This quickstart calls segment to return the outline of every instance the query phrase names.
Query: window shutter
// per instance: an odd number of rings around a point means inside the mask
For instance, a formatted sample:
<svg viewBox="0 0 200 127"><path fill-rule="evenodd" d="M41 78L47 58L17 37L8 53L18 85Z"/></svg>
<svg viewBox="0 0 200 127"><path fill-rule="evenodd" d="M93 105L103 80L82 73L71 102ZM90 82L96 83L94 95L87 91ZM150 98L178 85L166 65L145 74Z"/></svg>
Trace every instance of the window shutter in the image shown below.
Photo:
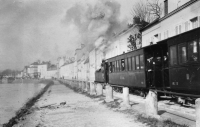
<svg viewBox="0 0 200 127"><path fill-rule="evenodd" d="M166 39L166 32L164 32L164 39Z"/></svg>
<svg viewBox="0 0 200 127"><path fill-rule="evenodd" d="M161 33L159 33L158 36L158 41L162 40L161 39Z"/></svg>
<svg viewBox="0 0 200 127"><path fill-rule="evenodd" d="M154 37L151 37L151 42L155 41L154 40Z"/></svg>
<svg viewBox="0 0 200 127"><path fill-rule="evenodd" d="M178 30L179 28L178 32L179 30L178 34L181 34L182 33L181 26L180 24Z"/></svg>
<svg viewBox="0 0 200 127"><path fill-rule="evenodd" d="M198 27L200 27L200 16L198 16Z"/></svg>
<svg viewBox="0 0 200 127"><path fill-rule="evenodd" d="M175 35L179 34L178 33L178 26L176 26L175 29Z"/></svg>
<svg viewBox="0 0 200 127"><path fill-rule="evenodd" d="M188 22L186 20L185 25L185 31L188 31Z"/></svg>
<svg viewBox="0 0 200 127"><path fill-rule="evenodd" d="M170 37L169 36L168 33L168 29L166 32L166 38Z"/></svg>
<svg viewBox="0 0 200 127"><path fill-rule="evenodd" d="M184 25L186 24L182 23L181 26L181 31L182 33L185 32L185 28Z"/></svg>
<svg viewBox="0 0 200 127"><path fill-rule="evenodd" d="M189 20L187 24L188 24L188 30L191 30L191 25L190 27L191 24Z"/></svg>

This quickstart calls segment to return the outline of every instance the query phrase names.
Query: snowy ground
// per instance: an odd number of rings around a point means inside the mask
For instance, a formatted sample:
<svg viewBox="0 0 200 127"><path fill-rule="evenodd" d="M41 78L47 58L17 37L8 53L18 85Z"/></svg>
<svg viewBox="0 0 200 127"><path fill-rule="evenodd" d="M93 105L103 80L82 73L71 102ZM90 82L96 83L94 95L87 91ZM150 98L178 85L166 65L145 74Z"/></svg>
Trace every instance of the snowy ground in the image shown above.
<svg viewBox="0 0 200 127"><path fill-rule="evenodd" d="M35 105L33 108L33 112L24 118L22 118L26 120L22 120L14 127L19 127L17 126L24 127L145 127L145 125L136 121L132 116L120 112L116 112L106 107L105 105L101 104L101 101L97 101L97 99L92 99L81 94L75 92L65 86L58 83L54 83L58 85L53 85ZM66 102L66 105L65 103L61 102Z"/></svg>

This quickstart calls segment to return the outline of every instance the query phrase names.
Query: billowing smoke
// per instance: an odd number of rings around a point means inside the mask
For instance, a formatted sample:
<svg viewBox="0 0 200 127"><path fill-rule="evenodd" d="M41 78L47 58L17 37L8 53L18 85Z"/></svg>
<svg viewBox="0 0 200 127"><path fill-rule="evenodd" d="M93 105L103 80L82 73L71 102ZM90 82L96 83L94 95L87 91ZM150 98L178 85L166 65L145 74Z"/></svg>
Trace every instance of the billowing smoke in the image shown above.
<svg viewBox="0 0 200 127"><path fill-rule="evenodd" d="M63 56L67 54L70 57L72 57L76 48L82 43L86 45L90 49L94 46L94 42L100 37L103 37L109 39L111 38L123 28L128 24L123 21L119 20L121 7L119 3L106 0L87 0L83 2L82 0L13 0L0 0L0 59L0 70L8 69L22 69L24 66L36 61L37 60L43 61L56 60L59 56Z"/></svg>
<svg viewBox="0 0 200 127"><path fill-rule="evenodd" d="M86 45L89 49L93 48L95 44L93 43L99 38L103 37L107 39L107 40L111 38L117 33L122 30L122 27L124 29L127 24L125 21L126 20L122 21L119 20L120 14L120 9L121 5L115 1L103 0L104 1L100 0L93 5L82 6L81 4L77 4L72 7L68 10L67 10L65 18L63 21L64 23L68 24L70 23L75 24L81 34L81 40L80 42Z"/></svg>

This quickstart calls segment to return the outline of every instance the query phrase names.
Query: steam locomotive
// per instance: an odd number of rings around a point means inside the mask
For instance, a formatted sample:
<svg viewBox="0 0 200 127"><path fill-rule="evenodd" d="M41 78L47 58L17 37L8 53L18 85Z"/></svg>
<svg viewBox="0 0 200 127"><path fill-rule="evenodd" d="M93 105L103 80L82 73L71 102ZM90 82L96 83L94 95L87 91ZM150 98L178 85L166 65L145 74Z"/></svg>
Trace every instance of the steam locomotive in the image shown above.
<svg viewBox="0 0 200 127"><path fill-rule="evenodd" d="M181 97L189 100L194 99L200 97L200 27L192 30L161 41L155 44L149 46L116 56L103 61L101 65L101 69L95 72L95 82L102 83L107 83L113 86L120 87L128 87L131 89L139 90L145 94L149 89L153 89L160 93L170 95L174 97Z"/></svg>

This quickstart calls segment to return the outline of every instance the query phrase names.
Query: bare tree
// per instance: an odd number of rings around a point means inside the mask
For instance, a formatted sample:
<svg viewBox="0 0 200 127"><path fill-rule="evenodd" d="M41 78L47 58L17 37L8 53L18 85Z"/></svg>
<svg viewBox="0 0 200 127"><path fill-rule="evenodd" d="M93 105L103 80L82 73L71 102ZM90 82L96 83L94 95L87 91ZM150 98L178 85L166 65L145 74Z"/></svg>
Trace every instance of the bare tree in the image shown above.
<svg viewBox="0 0 200 127"><path fill-rule="evenodd" d="M161 0L152 0L148 1L148 0L146 1L140 0L138 3L134 4L131 11L131 15L134 17L136 17L140 18L141 21L144 21L149 23L157 18L161 18L160 17L162 13L162 7L160 1Z"/></svg>
<svg viewBox="0 0 200 127"><path fill-rule="evenodd" d="M148 8L149 11L151 15L155 16L156 18L160 18L163 10L162 5L160 1L161 0L152 0L147 2Z"/></svg>
<svg viewBox="0 0 200 127"><path fill-rule="evenodd" d="M130 50L131 51L135 50L139 48L141 48L136 45L141 45L141 35L139 32L138 34L132 35L131 35L127 38L128 40L128 47Z"/></svg>
<svg viewBox="0 0 200 127"><path fill-rule="evenodd" d="M150 16L149 15L147 3L143 2L144 1L140 1L134 5L133 6L131 11L131 15L134 17L137 17L141 20L148 22L150 22L150 18L149 20Z"/></svg>

